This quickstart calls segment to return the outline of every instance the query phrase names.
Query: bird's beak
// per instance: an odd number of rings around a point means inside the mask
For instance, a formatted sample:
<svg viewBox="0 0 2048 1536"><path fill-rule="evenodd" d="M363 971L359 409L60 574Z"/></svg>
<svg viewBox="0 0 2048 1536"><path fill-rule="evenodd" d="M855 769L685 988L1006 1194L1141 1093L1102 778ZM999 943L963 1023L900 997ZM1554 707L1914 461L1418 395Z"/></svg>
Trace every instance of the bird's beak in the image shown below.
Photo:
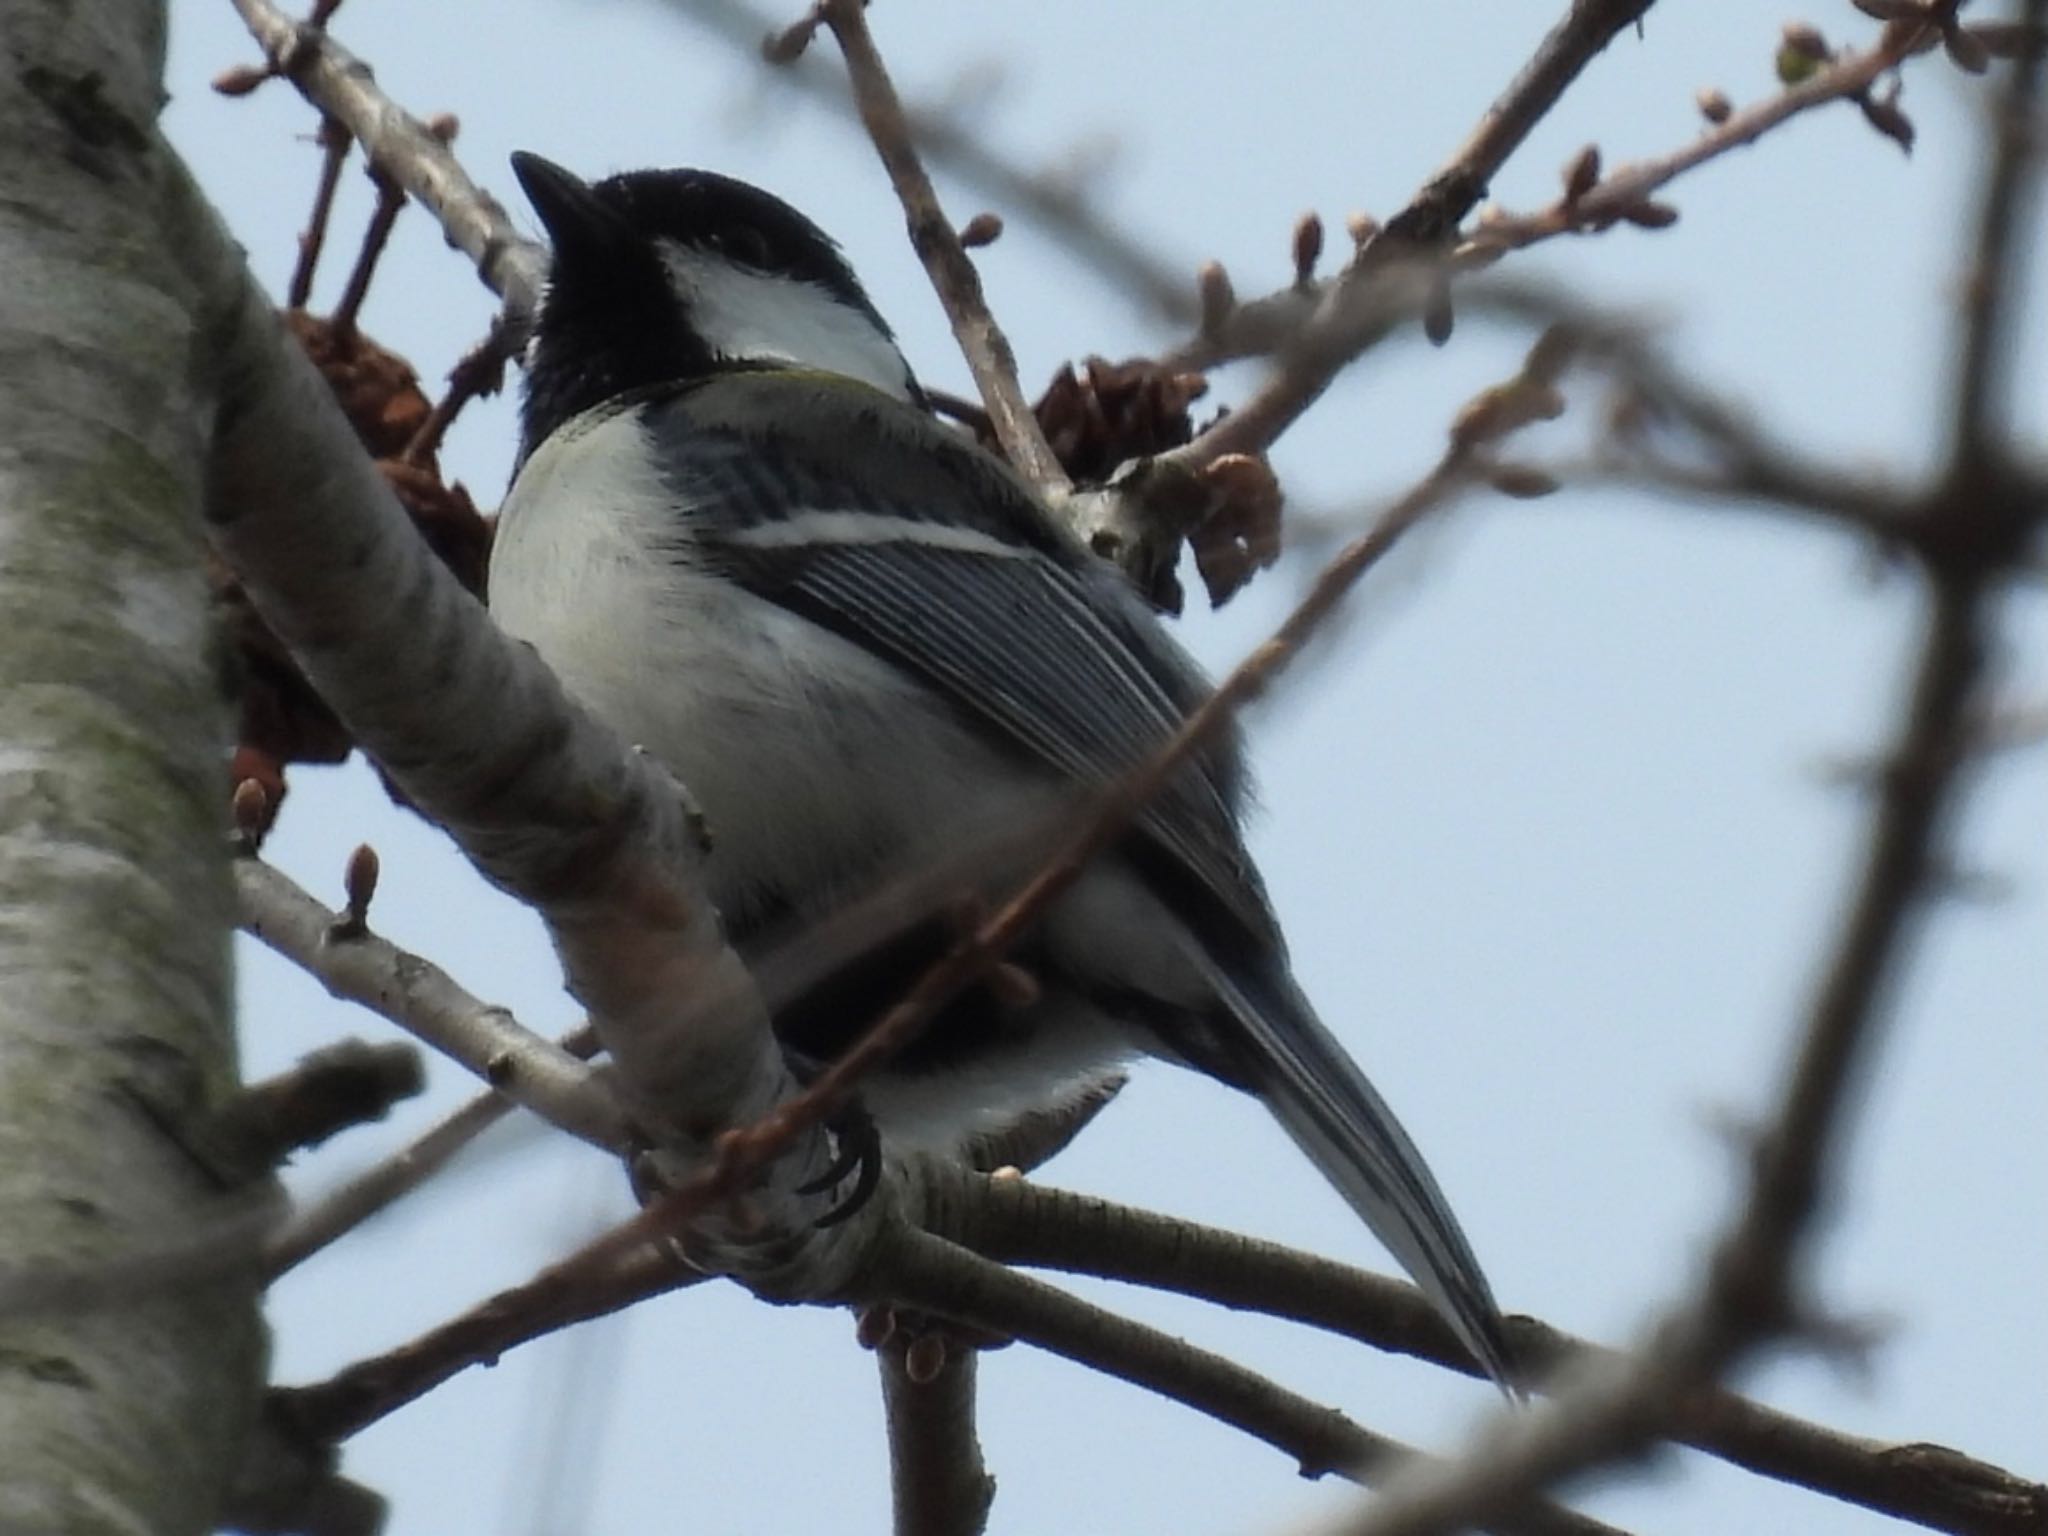
<svg viewBox="0 0 2048 1536"><path fill-rule="evenodd" d="M582 259L602 258L619 250L631 237L631 226L580 178L543 157L527 152L514 152L509 159L515 175L549 235L557 264L570 264Z"/></svg>

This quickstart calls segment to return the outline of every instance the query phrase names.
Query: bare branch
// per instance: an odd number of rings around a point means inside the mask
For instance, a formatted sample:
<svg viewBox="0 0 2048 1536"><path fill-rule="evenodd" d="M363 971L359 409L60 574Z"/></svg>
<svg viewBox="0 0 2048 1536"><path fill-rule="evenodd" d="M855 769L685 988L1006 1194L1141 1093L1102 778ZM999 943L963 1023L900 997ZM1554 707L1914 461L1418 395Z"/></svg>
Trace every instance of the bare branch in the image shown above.
<svg viewBox="0 0 2048 1536"><path fill-rule="evenodd" d="M342 914L329 910L277 870L253 858L236 860L235 871L243 928L321 982L333 995L369 1008L466 1067L509 1099L583 1140L615 1152L626 1151L630 1140L621 1109L584 1064L518 1023L506 1009L480 1002L434 965L369 932L336 937Z"/></svg>
<svg viewBox="0 0 2048 1536"><path fill-rule="evenodd" d="M977 1536L985 1529L996 1483L986 1470L975 1425L978 1352L971 1347L948 1349L935 1375L914 1378L907 1364L908 1350L901 1341L890 1341L875 1351L881 1380L889 1445L895 1536Z"/></svg>
<svg viewBox="0 0 2048 1536"><path fill-rule="evenodd" d="M1888 29L1871 49L1844 52L1818 65L1810 76L1714 124L1691 143L1667 154L1619 166L1578 194L1563 198L1542 213L1520 217L1504 215L1488 220L1450 253L1454 266L1468 267L1561 234L1605 229L1653 206L1653 195L1680 177L1734 150L1748 146L1795 117L1832 103L1863 98L1879 78L1909 57L1927 29L1902 24Z"/></svg>
<svg viewBox="0 0 2048 1536"><path fill-rule="evenodd" d="M516 1107L514 1100L493 1089L470 1099L402 1148L289 1217L264 1243L263 1255L266 1279L274 1280L424 1185L466 1146ZM585 1061L599 1048L595 1031L586 1023L556 1042L568 1054Z"/></svg>
<svg viewBox="0 0 2048 1536"><path fill-rule="evenodd" d="M396 1103L418 1094L424 1086L424 1072L418 1050L406 1042L387 1042L377 1045L346 1038L307 1054L289 1070L248 1086L229 1106L226 1117L233 1122L232 1134L250 1139L253 1153L273 1163L294 1150L316 1146L342 1130L384 1118Z"/></svg>
<svg viewBox="0 0 2048 1536"><path fill-rule="evenodd" d="M323 28L294 20L270 0L234 0L235 7L272 66L324 113L343 124L363 146L372 163L432 212L453 244L472 260L486 284L518 315L532 314L548 264L544 248L518 234L502 205L468 178L442 137L394 103L375 85L370 69L329 37Z"/></svg>
<svg viewBox="0 0 2048 1536"><path fill-rule="evenodd" d="M1432 244L1449 236L1485 195L1492 179L1585 68L1626 27L1638 25L1655 0L1571 0L1566 13L1460 147L1382 233L1382 238Z"/></svg>
<svg viewBox="0 0 2048 1536"><path fill-rule="evenodd" d="M1697 1297L1666 1320L1638 1361L1568 1390L1552 1408L1519 1424L1500 1426L1448 1469L1402 1478L1374 1508L1342 1528L1356 1536L1408 1536L1450 1530L1511 1510L1538 1488L1631 1452L1672 1429L1681 1403L1759 1342L1797 1326L1795 1275L1812 1215L1824 1204L1841 1125L1877 1024L1887 1013L1916 923L1936 887L1941 834L1954 813L1963 755L1952 750L1975 716L1977 684L1984 665L1984 601L2003 572L1993 564L1935 570L1932 609L1910 700L1892 749L1868 830L1857 892L1802 1026L1797 1054L1766 1132L1758 1140L1748 1200L1712 1256Z"/></svg>
<svg viewBox="0 0 2048 1536"><path fill-rule="evenodd" d="M1223 1305L1282 1317L1475 1376L1480 1372L1425 1296L1413 1286L1328 1259L1227 1231L1017 1179L994 1180L948 1169L926 1179L924 1229L1002 1263L1067 1271L1177 1292ZM1942 1446L1851 1436L1726 1392L1708 1390L1687 1397L1673 1410L1672 1438L1753 1472L1957 1536L2024 1536L2048 1522L2048 1487ZM1510 1338L1535 1390L1586 1361L1618 1363L1616 1353L1524 1316L1509 1319Z"/></svg>
<svg viewBox="0 0 2048 1536"><path fill-rule="evenodd" d="M814 14L831 28L844 54L860 115L904 208L910 240L932 281L977 384L1004 452L1018 471L1054 502L1069 488L1068 478L1051 450L1017 381L1015 358L1008 341L988 309L977 272L943 210L917 152L905 114L869 30L860 0L821 0Z"/></svg>
<svg viewBox="0 0 2048 1536"><path fill-rule="evenodd" d="M1033 172L1016 165L940 106L924 107L908 101L902 105L912 142L929 161L981 190L1010 217L1021 212L1046 229L1064 248L1166 324L1185 325L1197 318L1193 291L1185 269L1156 253L1116 223L1069 178L1052 171ZM707 28L741 53L758 60L763 40L781 29L780 21L740 0L669 0L673 10ZM776 64L765 77L847 115L857 117L845 79L808 55Z"/></svg>
<svg viewBox="0 0 2048 1536"><path fill-rule="evenodd" d="M1365 1428L1340 1412L1311 1402L1225 1358L1097 1307L921 1232L897 1228L877 1258L877 1281L892 1299L1001 1336L1017 1338L1184 1403L1291 1455L1307 1478L1332 1474L1373 1485L1400 1467L1426 1465L1433 1459L1400 1442ZM1558 1536L1591 1536L1614 1528L1559 1506L1536 1505L1486 1529Z"/></svg>
<svg viewBox="0 0 2048 1536"><path fill-rule="evenodd" d="M710 1278L681 1259L670 1244L660 1242L625 1251L603 1273L573 1260L546 1268L529 1281L497 1295L435 1329L388 1352L353 1364L321 1384L272 1391L278 1412L295 1432L318 1444L344 1440L473 1365L492 1363L512 1348L574 1324L605 1316L650 1296L693 1285Z"/></svg>
<svg viewBox="0 0 2048 1536"><path fill-rule="evenodd" d="M2006 389L2014 339L2013 313L2027 274L2014 256L2030 225L2028 213L2038 198L2044 124L2039 102L2043 49L2036 46L2020 49L2006 90L1990 110L1993 146L1979 203L1978 222L1970 269L1964 277L1952 425L1951 473L1968 475L1995 448L1996 396ZM2038 39L2045 11L2032 2L2024 8L2022 28Z"/></svg>
<svg viewBox="0 0 2048 1536"><path fill-rule="evenodd" d="M1276 352L1280 366L1245 405L1170 457L1196 466L1228 453L1258 453L1271 445L1325 391L1336 375L1401 321L1427 308L1453 274L1495 261L1503 252L1572 229L1604 227L1650 204L1652 194L1675 178L1814 107L1862 96L1877 78L1907 57L1926 29L1916 26L1893 26L1871 50L1842 55L1803 82L1728 118L1676 153L1614 169L1582 194L1528 219L1491 218L1470 238L1438 254L1485 188L1463 169L1466 154L1491 174L1536 121L1518 95L1525 87L1554 93L1642 6L1607 6L1600 28L1580 28L1578 8L1545 42L1562 50L1558 59L1532 63L1451 163L1370 241L1345 273L1327 283L1290 287L1232 309L1162 361L1166 367L1200 370L1237 357Z"/></svg>

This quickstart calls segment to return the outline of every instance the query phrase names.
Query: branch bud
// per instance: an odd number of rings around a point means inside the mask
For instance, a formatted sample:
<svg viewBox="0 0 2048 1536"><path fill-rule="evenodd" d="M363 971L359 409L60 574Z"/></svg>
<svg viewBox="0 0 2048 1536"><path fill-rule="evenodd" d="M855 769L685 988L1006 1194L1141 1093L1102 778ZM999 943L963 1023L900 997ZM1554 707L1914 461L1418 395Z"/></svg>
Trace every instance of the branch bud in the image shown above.
<svg viewBox="0 0 2048 1536"><path fill-rule="evenodd" d="M1312 210L1300 216L1294 227L1292 237L1292 253L1295 286L1305 289L1313 284L1316 266L1322 253L1324 244L1324 228L1320 217Z"/></svg>
<svg viewBox="0 0 2048 1536"><path fill-rule="evenodd" d="M982 211L971 217L958 233L958 238L962 246L969 249L981 248L993 244L1004 232L1004 224L1000 216L990 211Z"/></svg>
<svg viewBox="0 0 2048 1536"><path fill-rule="evenodd" d="M264 67L251 65L237 65L224 70L211 81L212 89L223 96L238 97L247 96L273 77L274 71Z"/></svg>
<svg viewBox="0 0 2048 1536"><path fill-rule="evenodd" d="M1225 268L1219 262L1211 261L1203 264L1196 275L1200 312L1200 334L1212 337L1221 331L1236 308L1237 303L1233 286Z"/></svg>
<svg viewBox="0 0 2048 1536"><path fill-rule="evenodd" d="M1569 206L1577 202L1598 184L1601 170L1601 156L1597 145L1589 144L1582 148L1566 166L1563 172L1564 191L1563 196L1565 204Z"/></svg>

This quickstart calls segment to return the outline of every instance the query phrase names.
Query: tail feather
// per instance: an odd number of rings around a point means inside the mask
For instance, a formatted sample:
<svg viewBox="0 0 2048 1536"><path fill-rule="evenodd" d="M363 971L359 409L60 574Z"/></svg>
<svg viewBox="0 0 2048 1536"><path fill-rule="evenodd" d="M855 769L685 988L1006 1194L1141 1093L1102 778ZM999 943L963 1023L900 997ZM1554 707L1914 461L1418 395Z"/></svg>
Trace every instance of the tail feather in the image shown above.
<svg viewBox="0 0 2048 1536"><path fill-rule="evenodd" d="M1516 1389L1502 1319L1484 1272L1426 1161L1387 1104L1285 975L1254 993L1239 979L1218 975L1217 989L1240 1028L1232 1043L1231 1066L1433 1302L1480 1364L1505 1391Z"/></svg>

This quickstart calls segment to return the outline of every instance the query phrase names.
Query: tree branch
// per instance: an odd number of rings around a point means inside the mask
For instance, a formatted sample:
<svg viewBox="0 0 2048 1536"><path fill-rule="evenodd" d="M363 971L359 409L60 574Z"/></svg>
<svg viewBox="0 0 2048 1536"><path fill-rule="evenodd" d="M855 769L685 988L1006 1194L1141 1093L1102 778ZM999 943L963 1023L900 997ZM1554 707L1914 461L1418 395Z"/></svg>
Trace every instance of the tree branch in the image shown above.
<svg viewBox="0 0 2048 1536"><path fill-rule="evenodd" d="M1576 7L1546 42L1559 56L1534 61L1453 159L1363 250L1343 274L1323 284L1299 284L1231 309L1163 360L1163 367L1198 370L1261 352L1278 355L1278 367L1248 402L1171 457L1195 467L1226 454L1263 452L1321 395L1338 373L1405 319L1430 305L1453 274L1488 264L1509 250L1570 230L1605 227L1648 205L1652 194L1679 176L1816 107L1859 96L1912 51L1927 29L1916 25L1894 25L1874 48L1825 63L1812 77L1732 117L1676 152L1622 167L1539 216L1488 219L1474 235L1445 249L1485 188L1471 173L1483 167L1489 177L1542 114L1530 112L1540 99L1546 111L1564 85L1642 6ZM1602 12L1596 26L1580 10ZM1523 89L1540 93L1523 101Z"/></svg>
<svg viewBox="0 0 2048 1536"><path fill-rule="evenodd" d="M293 1214L263 1244L264 1275L271 1282L427 1183L460 1151L517 1106L515 1100L494 1089L473 1097L394 1153ZM595 1033L586 1023L556 1042L563 1051L585 1061L599 1048Z"/></svg>
<svg viewBox="0 0 2048 1536"><path fill-rule="evenodd" d="M293 19L270 0L234 0L236 9L273 68L325 114L343 124L363 146L371 162L431 212L454 245L470 258L486 284L519 316L532 314L548 267L545 249L517 233L501 203L470 180L444 140L392 101L375 85L371 70L330 37L324 29Z"/></svg>
<svg viewBox="0 0 2048 1536"><path fill-rule="evenodd" d="M1021 1180L996 1180L948 1169L926 1180L923 1227L1002 1264L1045 1267L1176 1292L1224 1306L1281 1317L1471 1375L1481 1374L1426 1298L1410 1285L1322 1257L1199 1224ZM2028 1536L2048 1523L2048 1487L1942 1446L1850 1436L1727 1392L1708 1389L1675 1405L1672 1438L1753 1472L1956 1536ZM1537 1392L1586 1363L1617 1365L1619 1354L1524 1316L1509 1319L1511 1341Z"/></svg>
<svg viewBox="0 0 2048 1536"><path fill-rule="evenodd" d="M1333 1474L1374 1485L1399 1468L1426 1464L1432 1459L1394 1439L1367 1429L1340 1412L1311 1402L1228 1359L1107 1311L917 1230L894 1228L877 1256L876 1280L895 1301L1005 1337L1014 1337L1169 1397L1292 1455L1306 1478ZM1536 1505L1486 1529L1561 1536L1591 1536L1614 1528L1559 1506Z"/></svg>
<svg viewBox="0 0 2048 1536"><path fill-rule="evenodd" d="M1992 147L1981 192L1971 266L1963 281L1952 419L1952 473L1966 474L1996 451L1996 396L2009 390L2008 368L2013 351L2012 313L2027 275L2014 255L2030 226L2027 214L2038 197L2042 125L2040 78L2044 66L2041 36L2048 12L2037 0L2026 0L2020 24L2035 40L2012 64L2007 88L1993 108L1989 127Z"/></svg>
<svg viewBox="0 0 2048 1536"><path fill-rule="evenodd" d="M881 1381L889 1446L894 1536L978 1536L985 1528L997 1485L986 1469L975 1425L978 1352L972 1347L947 1349L934 1375L913 1375L908 1363L909 1351L902 1342L891 1340L875 1350Z"/></svg>
<svg viewBox="0 0 2048 1536"><path fill-rule="evenodd" d="M1198 318L1189 272L1148 248L1067 180L1050 171L1030 171L1009 160L939 106L905 102L902 107L912 143L934 165L979 188L1009 216L1021 212L1056 238L1062 247L1164 323L1184 326ZM784 29L770 14L737 0L668 0L672 9L705 27L736 50L758 61L765 41ZM857 120L846 79L807 56L778 62L764 77Z"/></svg>
<svg viewBox="0 0 2048 1536"><path fill-rule="evenodd" d="M1447 239L1486 194L1490 182L1586 67L1624 28L1639 24L1655 0L1569 0L1567 12L1464 142L1387 227L1382 237L1428 245Z"/></svg>
<svg viewBox="0 0 2048 1536"><path fill-rule="evenodd" d="M514 1347L581 1322L605 1316L652 1296L697 1284L711 1277L685 1262L669 1243L650 1243L618 1255L618 1261L601 1273L574 1258L549 1267L519 1286L504 1291L446 1323L388 1352L354 1363L326 1381L306 1387L274 1389L271 1400L298 1435L321 1445L346 1439L473 1365L490 1364Z"/></svg>
<svg viewBox="0 0 2048 1536"><path fill-rule="evenodd" d="M820 0L811 19L798 25L804 36L821 21L831 29L844 55L860 117L885 167L905 213L910 240L933 283L980 392L1003 450L1017 470L1054 504L1070 488L1067 476L1052 452L1018 383L1015 359L1006 336L989 311L976 270L942 208L917 151L905 113L868 28L861 0Z"/></svg>
<svg viewBox="0 0 2048 1536"><path fill-rule="evenodd" d="M518 1023L506 1008L482 1003L437 967L370 932L343 929L341 914L325 907L276 869L254 858L242 858L235 869L243 929L319 981L333 995L379 1014L488 1082L509 1103L516 1103L582 1140L616 1153L625 1153L631 1140L620 1106L583 1063Z"/></svg>

